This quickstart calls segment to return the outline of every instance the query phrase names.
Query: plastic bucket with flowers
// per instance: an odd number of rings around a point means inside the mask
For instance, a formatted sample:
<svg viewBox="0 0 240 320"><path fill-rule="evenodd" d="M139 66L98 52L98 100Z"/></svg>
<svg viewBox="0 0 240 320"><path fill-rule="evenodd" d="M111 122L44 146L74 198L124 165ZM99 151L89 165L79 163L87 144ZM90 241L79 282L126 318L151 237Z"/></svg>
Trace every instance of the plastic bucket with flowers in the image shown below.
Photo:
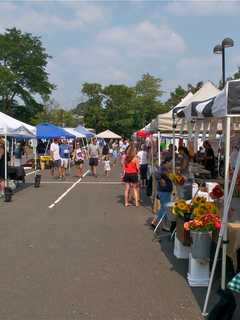
<svg viewBox="0 0 240 320"><path fill-rule="evenodd" d="M190 231L191 241L191 251L193 259L201 259L205 260L210 258L210 253L212 237L212 232L220 229L221 225L221 221L218 215L213 213L209 213L195 218L184 224L184 228L186 231Z"/></svg>

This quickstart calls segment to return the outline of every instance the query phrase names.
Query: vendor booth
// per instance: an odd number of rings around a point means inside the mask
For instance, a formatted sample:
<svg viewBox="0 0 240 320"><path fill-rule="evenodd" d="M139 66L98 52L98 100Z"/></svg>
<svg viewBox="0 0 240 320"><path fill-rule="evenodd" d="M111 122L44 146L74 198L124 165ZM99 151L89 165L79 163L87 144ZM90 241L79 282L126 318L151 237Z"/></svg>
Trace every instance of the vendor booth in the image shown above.
<svg viewBox="0 0 240 320"><path fill-rule="evenodd" d="M35 138L35 128L11 117L1 112L0 113L0 136L4 136L5 140L5 157L4 161L5 165L5 174L4 178L5 184L5 200L10 202L10 197L11 191L8 186L8 178L10 177L11 179L24 181L25 174L23 168L17 168L8 166L8 138L14 138L31 139ZM9 196L6 197L7 193Z"/></svg>
<svg viewBox="0 0 240 320"><path fill-rule="evenodd" d="M240 166L240 152L238 152L235 167L232 174L232 181L229 180L230 172L230 154L231 132L239 124L240 110L240 80L234 80L228 82L224 90L212 96L202 95L194 95L193 99L186 107L181 110L176 112L176 117L185 120L191 124L189 139L199 134L199 128L206 130L212 135L217 133L217 129L220 123L224 136L225 146L224 160L225 164L224 191L224 195L221 218L221 226L218 238L216 251L211 272L210 278L208 277L209 265L205 263L205 270L198 265L198 260L192 258L192 250L191 248L188 279L191 286L191 281L194 276L193 271L197 268L201 269L203 280L208 285L208 289L203 311L204 317L206 314L210 294L220 249L222 246L222 269L221 286L224 290L226 286L226 266L227 244L228 237L227 230L229 230L228 220L228 216L234 190ZM208 182L214 187L213 182ZM231 230L234 229L231 224Z"/></svg>
<svg viewBox="0 0 240 320"><path fill-rule="evenodd" d="M121 139L121 136L115 133L110 130L106 130L96 135L97 138L106 139Z"/></svg>
<svg viewBox="0 0 240 320"><path fill-rule="evenodd" d="M88 139L92 138L93 136L94 138L94 134L90 131L83 127L83 126L80 125L78 126L73 130L75 130L83 135Z"/></svg>

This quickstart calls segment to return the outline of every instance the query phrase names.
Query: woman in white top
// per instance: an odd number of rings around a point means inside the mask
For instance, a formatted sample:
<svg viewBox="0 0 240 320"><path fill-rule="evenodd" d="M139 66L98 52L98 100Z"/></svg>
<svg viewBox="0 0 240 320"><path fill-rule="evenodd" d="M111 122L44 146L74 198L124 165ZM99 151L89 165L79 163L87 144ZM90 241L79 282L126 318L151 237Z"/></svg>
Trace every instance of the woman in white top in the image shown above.
<svg viewBox="0 0 240 320"><path fill-rule="evenodd" d="M148 161L148 154L146 150L146 146L145 145L141 145L141 150L139 151L137 155L139 159L140 171L141 185L143 188L146 187L147 179Z"/></svg>
<svg viewBox="0 0 240 320"><path fill-rule="evenodd" d="M75 148L73 157L75 162L76 168L76 176L82 178L83 174L84 164L85 155L83 150L81 149L79 141L76 145L76 150Z"/></svg>

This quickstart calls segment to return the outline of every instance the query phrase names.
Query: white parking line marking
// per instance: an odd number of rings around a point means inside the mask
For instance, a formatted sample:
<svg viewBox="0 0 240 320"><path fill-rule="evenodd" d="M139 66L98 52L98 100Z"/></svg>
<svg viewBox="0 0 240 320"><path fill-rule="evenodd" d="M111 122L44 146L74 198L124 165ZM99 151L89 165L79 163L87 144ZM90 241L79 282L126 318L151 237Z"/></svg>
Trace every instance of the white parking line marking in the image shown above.
<svg viewBox="0 0 240 320"><path fill-rule="evenodd" d="M26 174L26 176L28 176L36 172L35 170L33 171L32 171Z"/></svg>
<svg viewBox="0 0 240 320"><path fill-rule="evenodd" d="M93 185L102 184L110 184L108 185L115 184L121 184L124 182L118 182L104 181L94 181L96 182L92 181L82 181L81 184L95 184Z"/></svg>
<svg viewBox="0 0 240 320"><path fill-rule="evenodd" d="M49 206L48 208L52 209L50 208L52 208L64 198L75 186L81 182L82 178L79 178L76 182L72 184L72 186L68 189L56 200L50 205ZM87 170L83 175L84 178L89 172L89 170Z"/></svg>

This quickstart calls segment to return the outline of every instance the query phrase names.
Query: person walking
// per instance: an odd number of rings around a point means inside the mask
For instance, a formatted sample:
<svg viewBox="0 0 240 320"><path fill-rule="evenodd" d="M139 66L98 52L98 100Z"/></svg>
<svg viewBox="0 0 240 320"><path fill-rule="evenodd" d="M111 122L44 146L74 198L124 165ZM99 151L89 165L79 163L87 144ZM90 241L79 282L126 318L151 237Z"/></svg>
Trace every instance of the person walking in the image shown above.
<svg viewBox="0 0 240 320"><path fill-rule="evenodd" d="M100 150L98 145L97 144L97 140L98 139L94 138L89 146L88 152L89 154L89 164L91 171L92 176L97 177L97 171L98 161L100 154Z"/></svg>
<svg viewBox="0 0 240 320"><path fill-rule="evenodd" d="M169 172L170 174L172 164L171 163L171 158L166 158L162 163L161 167L156 171L155 175L157 182L157 196L160 201L161 206L156 217L152 221L151 225L155 228L157 224L163 216L166 216L167 205L171 200L171 194L173 189L173 185L171 180L168 176ZM166 231L170 231L165 227L167 226L163 226L162 230Z"/></svg>
<svg viewBox="0 0 240 320"><path fill-rule="evenodd" d="M148 158L147 160L148 155L146 150L146 146L143 144L141 145L141 149L137 154L137 155L139 159L140 171L141 187L144 188L146 187L147 182L147 178L148 162Z"/></svg>
<svg viewBox="0 0 240 320"><path fill-rule="evenodd" d="M76 148L74 151L73 158L75 163L76 169L76 176L82 178L83 174L84 167L84 163L85 155L83 150L81 149L79 141L78 143L77 141Z"/></svg>
<svg viewBox="0 0 240 320"><path fill-rule="evenodd" d="M110 155L109 154L109 147L107 143L105 141L105 143L102 149L102 160L104 161L106 156Z"/></svg>
<svg viewBox="0 0 240 320"><path fill-rule="evenodd" d="M70 157L70 147L66 139L64 139L60 145L59 147L59 151L61 160L61 176L62 180L65 180L66 174L66 170L68 169Z"/></svg>
<svg viewBox="0 0 240 320"><path fill-rule="evenodd" d="M59 151L59 146L57 137L56 139L55 137L52 143L51 142L50 151L50 155L52 159L53 163L53 177L55 173L57 170L57 178L60 179L61 177L61 159Z"/></svg>
<svg viewBox="0 0 240 320"><path fill-rule="evenodd" d="M126 150L126 155L123 160L122 167L124 175L123 176L123 180L125 183L124 200L125 198L125 207L129 207L129 197L130 189L132 189L135 200L135 204L138 208L139 204L139 196L138 179L139 165L139 161L136 153L136 149L133 144L130 144L128 148Z"/></svg>
<svg viewBox="0 0 240 320"><path fill-rule="evenodd" d="M109 157L110 156L106 155L104 161L104 167L105 175L108 176L111 170L111 166Z"/></svg>

